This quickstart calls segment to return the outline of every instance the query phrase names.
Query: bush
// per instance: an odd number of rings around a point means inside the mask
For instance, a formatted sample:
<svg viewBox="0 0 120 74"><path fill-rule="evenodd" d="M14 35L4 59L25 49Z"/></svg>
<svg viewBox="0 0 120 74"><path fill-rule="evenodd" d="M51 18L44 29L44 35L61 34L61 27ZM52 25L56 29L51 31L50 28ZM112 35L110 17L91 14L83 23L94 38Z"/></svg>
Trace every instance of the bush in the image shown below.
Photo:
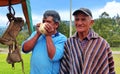
<svg viewBox="0 0 120 74"><path fill-rule="evenodd" d="M17 37L18 38L16 38L19 45L21 46L22 42L26 39L27 39L27 38L29 35L30 34L26 31L21 31Z"/></svg>
<svg viewBox="0 0 120 74"><path fill-rule="evenodd" d="M113 47L120 47L120 40L113 40L110 45Z"/></svg>

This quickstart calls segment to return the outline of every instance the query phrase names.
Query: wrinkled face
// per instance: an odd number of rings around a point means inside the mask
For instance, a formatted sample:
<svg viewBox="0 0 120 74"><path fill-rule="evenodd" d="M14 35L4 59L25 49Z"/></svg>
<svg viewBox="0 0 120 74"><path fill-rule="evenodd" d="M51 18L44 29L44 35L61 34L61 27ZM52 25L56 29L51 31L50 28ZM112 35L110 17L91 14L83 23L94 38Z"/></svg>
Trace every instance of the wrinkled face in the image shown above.
<svg viewBox="0 0 120 74"><path fill-rule="evenodd" d="M52 26L54 29L55 31L58 27L58 23L57 23L53 21L53 17L51 16L46 17L48 18L43 18L43 23L49 23L51 26L52 24Z"/></svg>
<svg viewBox="0 0 120 74"><path fill-rule="evenodd" d="M74 22L77 32L88 32L89 29L92 25L94 21L93 21L91 17L81 13L80 13L74 16Z"/></svg>

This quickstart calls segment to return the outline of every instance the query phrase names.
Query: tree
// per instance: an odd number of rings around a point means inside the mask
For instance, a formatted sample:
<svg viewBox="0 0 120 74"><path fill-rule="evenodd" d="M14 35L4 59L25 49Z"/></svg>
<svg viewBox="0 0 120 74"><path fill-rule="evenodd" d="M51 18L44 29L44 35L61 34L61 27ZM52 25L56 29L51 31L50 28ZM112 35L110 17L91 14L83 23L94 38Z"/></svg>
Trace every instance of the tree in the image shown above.
<svg viewBox="0 0 120 74"><path fill-rule="evenodd" d="M100 18L109 18L109 14L107 12L103 12L100 16Z"/></svg>
<svg viewBox="0 0 120 74"><path fill-rule="evenodd" d="M105 13L103 13L100 15L101 17L97 19L95 19L95 24L94 22L93 28L97 33L108 41L111 46L120 46L120 26L118 25L116 24L119 24L115 21L119 20L118 19L118 15L117 18L117 20L116 19L116 17L112 18L111 19L108 15L110 14L108 14L104 12Z"/></svg>
<svg viewBox="0 0 120 74"><path fill-rule="evenodd" d="M69 23L66 21L62 21L64 22L61 22L59 27L58 30L60 32L66 36L69 37Z"/></svg>

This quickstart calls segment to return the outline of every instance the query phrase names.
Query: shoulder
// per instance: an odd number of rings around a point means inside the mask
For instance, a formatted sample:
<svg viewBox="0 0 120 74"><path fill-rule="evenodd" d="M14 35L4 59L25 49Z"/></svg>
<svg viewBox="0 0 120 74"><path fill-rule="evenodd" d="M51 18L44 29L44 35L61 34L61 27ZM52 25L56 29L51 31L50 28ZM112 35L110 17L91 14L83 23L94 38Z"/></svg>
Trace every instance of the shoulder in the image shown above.
<svg viewBox="0 0 120 74"><path fill-rule="evenodd" d="M58 31L58 35L62 37L67 37L65 35L59 32Z"/></svg>
<svg viewBox="0 0 120 74"><path fill-rule="evenodd" d="M108 43L107 40L100 36L99 35L98 39L104 41L102 42Z"/></svg>
<svg viewBox="0 0 120 74"><path fill-rule="evenodd" d="M35 31L33 32L32 32L30 36L34 36L37 32Z"/></svg>
<svg viewBox="0 0 120 74"><path fill-rule="evenodd" d="M77 39L78 38L72 37L67 38L67 41L70 42L71 42Z"/></svg>
<svg viewBox="0 0 120 74"><path fill-rule="evenodd" d="M65 45L70 46L75 42L75 38L74 37L70 37L66 39L68 40L65 42ZM76 42L77 42L77 41L76 40Z"/></svg>
<svg viewBox="0 0 120 74"><path fill-rule="evenodd" d="M104 38L100 36L96 39L98 39L98 43L102 45L100 46L106 46L104 47L110 48L110 46L106 39L104 39Z"/></svg>

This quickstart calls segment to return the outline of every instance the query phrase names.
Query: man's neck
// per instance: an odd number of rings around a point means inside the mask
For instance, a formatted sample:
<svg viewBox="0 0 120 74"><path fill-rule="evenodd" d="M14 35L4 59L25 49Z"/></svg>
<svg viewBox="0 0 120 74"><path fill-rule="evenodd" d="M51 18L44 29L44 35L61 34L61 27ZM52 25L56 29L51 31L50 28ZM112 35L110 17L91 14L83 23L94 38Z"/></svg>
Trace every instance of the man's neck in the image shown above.
<svg viewBox="0 0 120 74"><path fill-rule="evenodd" d="M78 36L80 39L81 42L84 38L86 38L89 32L89 29L88 31L82 32L78 32Z"/></svg>

